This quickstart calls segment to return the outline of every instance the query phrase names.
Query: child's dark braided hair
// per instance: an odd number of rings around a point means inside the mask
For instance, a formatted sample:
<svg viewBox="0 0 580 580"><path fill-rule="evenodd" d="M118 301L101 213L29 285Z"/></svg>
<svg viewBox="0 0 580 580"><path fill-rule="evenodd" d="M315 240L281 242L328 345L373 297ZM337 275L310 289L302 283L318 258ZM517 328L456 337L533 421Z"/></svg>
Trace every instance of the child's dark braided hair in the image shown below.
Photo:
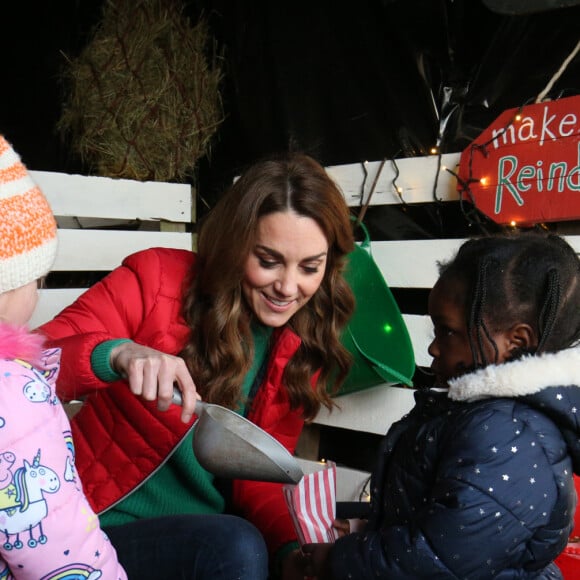
<svg viewBox="0 0 580 580"><path fill-rule="evenodd" d="M580 261L573 248L562 238L557 235L537 232L524 232L516 234L495 235L471 240L463 244L453 260L440 266L440 277L452 278L465 286L465 309L474 360L478 366L484 366L491 362L486 359L484 345L490 344L497 354L497 348L491 336L495 331L508 328L519 321L529 324L539 338L536 348L514 353L515 357L528 353L555 352L575 344L580 338Z"/></svg>

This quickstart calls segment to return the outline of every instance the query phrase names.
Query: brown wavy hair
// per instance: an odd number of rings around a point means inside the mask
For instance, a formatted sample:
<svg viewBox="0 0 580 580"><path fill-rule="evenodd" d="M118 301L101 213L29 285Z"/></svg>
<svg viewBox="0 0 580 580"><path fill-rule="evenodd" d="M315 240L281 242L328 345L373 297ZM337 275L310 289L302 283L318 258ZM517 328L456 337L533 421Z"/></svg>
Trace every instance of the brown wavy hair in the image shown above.
<svg viewBox="0 0 580 580"><path fill-rule="evenodd" d="M301 346L286 367L283 379L293 409L301 409L305 419L312 419L323 405L330 409L333 403L329 395L342 384L350 368L351 357L340 341L341 334L354 310L354 296L343 275L347 255L354 247L353 233L348 207L341 192L320 164L310 157L299 153L291 153L261 161L252 166L229 188L202 222L198 239L198 256L187 284L184 305L184 316L191 330L190 338L182 353L200 393L206 401L236 408L241 399L241 385L251 365L254 351L251 324L253 314L242 294L242 286L247 258L255 247L259 219L272 213L292 211L316 221L328 241L329 251L323 281L315 294L287 323L301 339ZM318 370L319 374L315 390L311 387L312 376Z"/></svg>

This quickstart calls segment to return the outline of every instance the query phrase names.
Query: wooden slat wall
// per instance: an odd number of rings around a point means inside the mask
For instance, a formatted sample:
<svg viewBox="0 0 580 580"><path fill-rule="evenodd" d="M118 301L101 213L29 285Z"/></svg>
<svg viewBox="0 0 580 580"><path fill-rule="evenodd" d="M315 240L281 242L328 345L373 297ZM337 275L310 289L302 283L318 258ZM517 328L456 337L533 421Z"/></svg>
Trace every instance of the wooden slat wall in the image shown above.
<svg viewBox="0 0 580 580"><path fill-rule="evenodd" d="M147 182L36 171L30 171L31 176L44 192L59 223L59 247L53 272L109 272L119 265L123 258L134 252L154 246L192 249L191 223L195 217L191 188L186 184ZM86 289L78 287L41 289L38 306L30 323L32 329L50 319L82 293Z"/></svg>
<svg viewBox="0 0 580 580"><path fill-rule="evenodd" d="M192 240L191 233L183 232L177 232L129 230L100 230L83 228L85 229L58 229L59 247L53 271L109 271L121 263L122 259L132 253L152 246L182 248L191 250Z"/></svg>
<svg viewBox="0 0 580 580"><path fill-rule="evenodd" d="M106 177L75 175L54 172L30 171L31 178L40 186L47 198L55 215L60 216L119 219L153 221L162 220L186 224L195 221L190 185L158 182L142 182L125 179L114 179Z"/></svg>
<svg viewBox="0 0 580 580"><path fill-rule="evenodd" d="M366 202L370 193L372 192L370 205L401 204L401 196L406 203L417 203L432 202L438 199L445 201L457 200L459 196L456 187L456 180L447 168L455 174L459 163L460 153L452 153L439 156L435 155L424 157L369 162L326 167L327 171L340 187L349 206L355 207ZM401 188L400 196L395 188Z"/></svg>

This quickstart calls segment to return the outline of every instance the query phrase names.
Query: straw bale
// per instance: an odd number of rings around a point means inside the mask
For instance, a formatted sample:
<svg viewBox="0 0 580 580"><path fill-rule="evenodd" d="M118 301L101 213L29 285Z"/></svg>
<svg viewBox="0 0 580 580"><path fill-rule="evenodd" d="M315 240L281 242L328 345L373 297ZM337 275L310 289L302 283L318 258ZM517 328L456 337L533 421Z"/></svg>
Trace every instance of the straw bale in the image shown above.
<svg viewBox="0 0 580 580"><path fill-rule="evenodd" d="M193 26L184 14L180 2L169 0L106 0L102 20L93 32L92 38L78 58L69 60L65 78L69 91L57 128L70 138L73 150L78 153L90 172L101 175L142 180L181 181L192 175L199 159L209 154L212 139L223 120L223 110L220 96L221 58L203 17Z"/></svg>

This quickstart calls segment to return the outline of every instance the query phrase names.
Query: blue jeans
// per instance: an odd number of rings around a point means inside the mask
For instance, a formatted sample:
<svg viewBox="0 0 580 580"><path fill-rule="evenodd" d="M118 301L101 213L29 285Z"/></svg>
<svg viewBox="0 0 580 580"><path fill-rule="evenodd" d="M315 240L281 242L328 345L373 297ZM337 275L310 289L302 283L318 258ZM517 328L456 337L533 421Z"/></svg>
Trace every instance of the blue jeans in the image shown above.
<svg viewBox="0 0 580 580"><path fill-rule="evenodd" d="M265 580L268 576L268 556L264 540L258 530L249 522L239 517L228 515L178 515L140 520L127 524L104 529L117 552L120 561L127 573L129 580L158 580L162 578L182 580Z"/></svg>

